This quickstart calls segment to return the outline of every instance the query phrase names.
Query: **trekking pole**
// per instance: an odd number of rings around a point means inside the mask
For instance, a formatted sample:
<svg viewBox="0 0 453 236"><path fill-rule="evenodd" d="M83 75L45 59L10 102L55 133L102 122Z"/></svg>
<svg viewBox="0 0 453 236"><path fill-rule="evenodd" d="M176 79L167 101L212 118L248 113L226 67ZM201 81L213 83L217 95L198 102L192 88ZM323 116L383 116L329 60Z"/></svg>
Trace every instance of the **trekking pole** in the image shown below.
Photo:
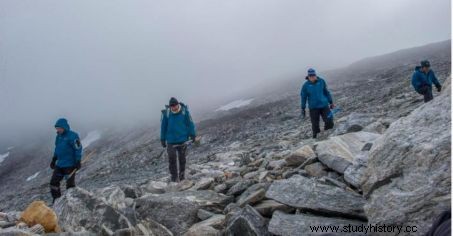
<svg viewBox="0 0 453 236"><path fill-rule="evenodd" d="M84 156L86 157L82 159L81 164L82 164L89 160L95 152L96 151L94 151L90 152L87 156ZM65 176L65 178L66 180L71 178L78 170L79 169L74 169L69 175Z"/></svg>

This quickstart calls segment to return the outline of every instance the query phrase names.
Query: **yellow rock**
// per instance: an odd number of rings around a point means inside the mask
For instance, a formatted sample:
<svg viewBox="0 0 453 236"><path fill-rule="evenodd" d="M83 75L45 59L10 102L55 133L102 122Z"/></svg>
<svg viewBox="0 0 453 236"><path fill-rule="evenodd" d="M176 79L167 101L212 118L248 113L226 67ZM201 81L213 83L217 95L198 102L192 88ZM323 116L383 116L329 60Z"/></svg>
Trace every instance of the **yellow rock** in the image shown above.
<svg viewBox="0 0 453 236"><path fill-rule="evenodd" d="M37 224L41 224L44 228L46 233L56 232L60 232L60 229L58 225L58 219L54 211L46 205L44 201L34 201L27 207L25 211L22 212L21 216L20 221L24 222L30 227Z"/></svg>

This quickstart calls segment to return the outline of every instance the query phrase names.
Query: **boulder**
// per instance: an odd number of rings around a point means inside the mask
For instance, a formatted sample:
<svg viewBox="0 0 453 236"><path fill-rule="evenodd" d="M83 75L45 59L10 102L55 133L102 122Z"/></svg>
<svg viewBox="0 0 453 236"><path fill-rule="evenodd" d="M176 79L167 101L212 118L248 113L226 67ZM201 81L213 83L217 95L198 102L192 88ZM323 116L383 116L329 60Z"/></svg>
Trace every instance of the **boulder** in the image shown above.
<svg viewBox="0 0 453 236"><path fill-rule="evenodd" d="M366 201L359 194L342 189L338 187L322 183L316 180L297 175L295 175L289 179L274 181L266 193L266 198L274 200L292 207L335 216L345 216L365 219L363 207Z"/></svg>
<svg viewBox="0 0 453 236"><path fill-rule="evenodd" d="M140 222L135 226L135 231L136 231L138 235L160 236L173 236L173 233L164 226L148 218L147 219Z"/></svg>
<svg viewBox="0 0 453 236"><path fill-rule="evenodd" d="M270 235L267 229L267 224L265 219L251 206L247 205L247 206L239 211L234 212L227 220L227 226L225 230L225 236L234 236L238 235L245 236L265 236Z"/></svg>
<svg viewBox="0 0 453 236"><path fill-rule="evenodd" d="M197 213L198 218L201 220L205 220L213 216L214 215L216 214L214 213L203 209L199 209Z"/></svg>
<svg viewBox="0 0 453 236"><path fill-rule="evenodd" d="M208 219L201 222L195 224L190 227L189 229L185 234L185 236L197 236L201 235L210 236L215 236L219 235L219 231L215 228L223 228L223 227L225 223L225 216L223 215L214 215Z"/></svg>
<svg viewBox="0 0 453 236"><path fill-rule="evenodd" d="M261 201L265 196L265 191L264 189L260 189L258 190L257 190L248 194L243 194L247 192L245 192L241 195L237 203L241 207L243 207L248 204L252 205L257 202Z"/></svg>
<svg viewBox="0 0 453 236"><path fill-rule="evenodd" d="M218 193L226 193L227 189L228 189L226 184L225 183L221 183L223 184L220 184L214 187L214 191Z"/></svg>
<svg viewBox="0 0 453 236"><path fill-rule="evenodd" d="M319 162L315 162L315 163L305 166L304 170L308 173L308 175L315 177L320 177L325 176L327 175L326 166Z"/></svg>
<svg viewBox="0 0 453 236"><path fill-rule="evenodd" d="M316 143L316 151L318 155L318 159L324 164L330 168L342 174L351 164L356 163L366 163L367 158L369 151L362 151L363 147L368 143L373 143L381 135L362 131L360 132L350 133L338 136L331 137L327 140Z"/></svg>
<svg viewBox="0 0 453 236"><path fill-rule="evenodd" d="M361 113L353 112L348 115L337 120L337 125L335 130L332 135L340 135L348 133L361 131L364 127L374 122L376 119L373 114Z"/></svg>
<svg viewBox="0 0 453 236"><path fill-rule="evenodd" d="M144 187L143 189L144 191L149 193L160 194L165 193L165 191L167 187L167 183L159 181L149 181Z"/></svg>
<svg viewBox="0 0 453 236"><path fill-rule="evenodd" d="M360 164L352 164L354 165L350 165L345 171L343 176L345 181L353 186L357 188L360 188L363 183L364 178L366 170L366 167Z"/></svg>
<svg viewBox="0 0 453 236"><path fill-rule="evenodd" d="M198 181L194 186L189 189L194 190L204 190L209 189L212 184L213 184L214 180L214 178L210 177L206 177L208 178L203 178Z"/></svg>
<svg viewBox="0 0 453 236"><path fill-rule="evenodd" d="M75 187L70 189L60 198L55 202L54 207L55 212L58 217L60 226L65 231L80 231L84 229L93 232L101 232L103 227L104 227L114 232L119 229L128 228L132 227L132 225L126 216L125 216L111 206L107 204L107 202L91 193L79 187Z"/></svg>
<svg viewBox="0 0 453 236"><path fill-rule="evenodd" d="M285 160L288 166L298 166L305 162L308 159L312 158L316 158L316 155L312 148L308 145L306 145L301 148L297 149L296 151L292 153L287 157L286 156Z"/></svg>
<svg viewBox="0 0 453 236"><path fill-rule="evenodd" d="M287 236L300 235L322 235L320 230L318 233L314 232L313 231L312 227L321 226L330 226L339 227L340 231L345 226L359 226L366 225L366 222L341 218L326 217L320 216L316 216L304 214L300 214L294 215L285 213L281 211L276 211L273 215L268 227L269 232L275 235ZM355 234L349 234L344 232L336 234L331 232L327 235L353 235ZM361 235L363 234L356 233L355 235Z"/></svg>
<svg viewBox="0 0 453 236"><path fill-rule="evenodd" d="M279 160L270 161L268 165L267 164L267 168L273 170L277 170L282 168L287 165L286 161L283 159Z"/></svg>
<svg viewBox="0 0 453 236"><path fill-rule="evenodd" d="M105 201L111 206L116 209L122 209L126 208L126 201L125 199L126 197L124 193L121 189L120 187L115 186L111 186L109 187L103 188L96 191L94 193L97 197L101 197Z"/></svg>
<svg viewBox="0 0 453 236"><path fill-rule="evenodd" d="M256 183L256 181L254 180L242 180L244 181L240 181L235 184L227 191L227 195L235 196L239 195L252 185Z"/></svg>
<svg viewBox="0 0 453 236"><path fill-rule="evenodd" d="M393 223L391 224L417 226L420 235L426 233L434 219L438 215L445 209L450 209L451 205L451 106L451 87L444 85L442 94L431 101L420 106L405 117L403 117L391 124L382 137L375 142L370 152L368 163L362 187L364 193L369 199L365 207L365 211L371 223Z"/></svg>
<svg viewBox="0 0 453 236"><path fill-rule="evenodd" d="M53 210L46 205L44 201L34 201L21 213L20 221L24 222L30 227L38 224L42 226L47 233L54 232L60 232L60 228L58 224L58 220L57 216Z"/></svg>
<svg viewBox="0 0 453 236"><path fill-rule="evenodd" d="M175 234L178 235L182 234L188 230L192 225L198 222L198 210L201 209L209 210L215 212L221 212L227 204L233 201L234 198L208 190L195 191L187 190L189 191L177 192L171 192L163 194L148 194L136 199L136 211L140 218L144 219L148 218L157 221L166 227Z"/></svg>
<svg viewBox="0 0 453 236"><path fill-rule="evenodd" d="M266 217L271 217L274 212L278 210L284 212L288 213L294 210L293 209L293 208L273 200L265 200L263 201L262 201L253 207L260 213L260 214Z"/></svg>

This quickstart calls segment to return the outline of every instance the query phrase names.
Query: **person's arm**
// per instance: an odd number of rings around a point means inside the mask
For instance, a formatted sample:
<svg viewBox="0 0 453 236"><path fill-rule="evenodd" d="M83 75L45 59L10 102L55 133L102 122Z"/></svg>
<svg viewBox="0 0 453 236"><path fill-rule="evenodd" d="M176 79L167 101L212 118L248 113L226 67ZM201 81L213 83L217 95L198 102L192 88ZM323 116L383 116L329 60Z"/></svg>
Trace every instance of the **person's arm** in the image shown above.
<svg viewBox="0 0 453 236"><path fill-rule="evenodd" d="M75 137L73 143L74 154L75 156L76 162L80 162L82 158L83 150L82 144L78 135L79 134L75 134Z"/></svg>
<svg viewBox="0 0 453 236"><path fill-rule="evenodd" d="M165 142L166 138L166 134L168 122L168 120L166 116L166 110L162 110L161 119L161 129L160 138L161 142Z"/></svg>
<svg viewBox="0 0 453 236"><path fill-rule="evenodd" d="M432 80L433 82L437 88L441 87L441 85L438 80L434 72L435 71L431 71L432 75Z"/></svg>
<svg viewBox="0 0 453 236"><path fill-rule="evenodd" d="M305 84L304 84L301 89L300 95L301 97L301 106L302 110L305 110L308 96L308 92L307 94L306 89Z"/></svg>
<svg viewBox="0 0 453 236"><path fill-rule="evenodd" d="M323 88L324 93L328 100L329 104L333 104L333 101L330 91L328 90L326 82L323 80L324 82L324 90Z"/></svg>
<svg viewBox="0 0 453 236"><path fill-rule="evenodd" d="M57 137L55 140L55 145L54 152L50 166L51 169L54 169L56 165L57 158L56 151L56 147Z"/></svg>
<svg viewBox="0 0 453 236"><path fill-rule="evenodd" d="M193 140L195 139L196 135L195 125L189 111L187 109L186 114L188 120L189 136L189 137L193 138Z"/></svg>

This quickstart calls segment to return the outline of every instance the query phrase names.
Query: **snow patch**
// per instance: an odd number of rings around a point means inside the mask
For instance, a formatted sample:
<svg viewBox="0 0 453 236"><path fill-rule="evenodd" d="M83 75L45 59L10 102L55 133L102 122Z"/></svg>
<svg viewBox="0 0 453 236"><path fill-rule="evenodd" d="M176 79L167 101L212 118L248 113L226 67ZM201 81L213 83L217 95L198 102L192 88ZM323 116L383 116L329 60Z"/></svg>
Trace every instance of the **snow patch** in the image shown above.
<svg viewBox="0 0 453 236"><path fill-rule="evenodd" d="M254 99L253 98L251 99L240 99L229 103L215 110L216 111L226 111L230 110L234 108L237 108L249 105Z"/></svg>
<svg viewBox="0 0 453 236"><path fill-rule="evenodd" d="M101 133L97 130L96 130L88 133L86 137L81 140L83 148L86 148L93 143L99 139L100 139L101 135Z"/></svg>
<svg viewBox="0 0 453 236"><path fill-rule="evenodd" d="M1 154L0 155L0 163L1 163L8 157L10 153L8 151L7 153Z"/></svg>
<svg viewBox="0 0 453 236"><path fill-rule="evenodd" d="M34 179L38 176L40 172L39 171L34 174L30 176L25 180L28 181L29 181Z"/></svg>

